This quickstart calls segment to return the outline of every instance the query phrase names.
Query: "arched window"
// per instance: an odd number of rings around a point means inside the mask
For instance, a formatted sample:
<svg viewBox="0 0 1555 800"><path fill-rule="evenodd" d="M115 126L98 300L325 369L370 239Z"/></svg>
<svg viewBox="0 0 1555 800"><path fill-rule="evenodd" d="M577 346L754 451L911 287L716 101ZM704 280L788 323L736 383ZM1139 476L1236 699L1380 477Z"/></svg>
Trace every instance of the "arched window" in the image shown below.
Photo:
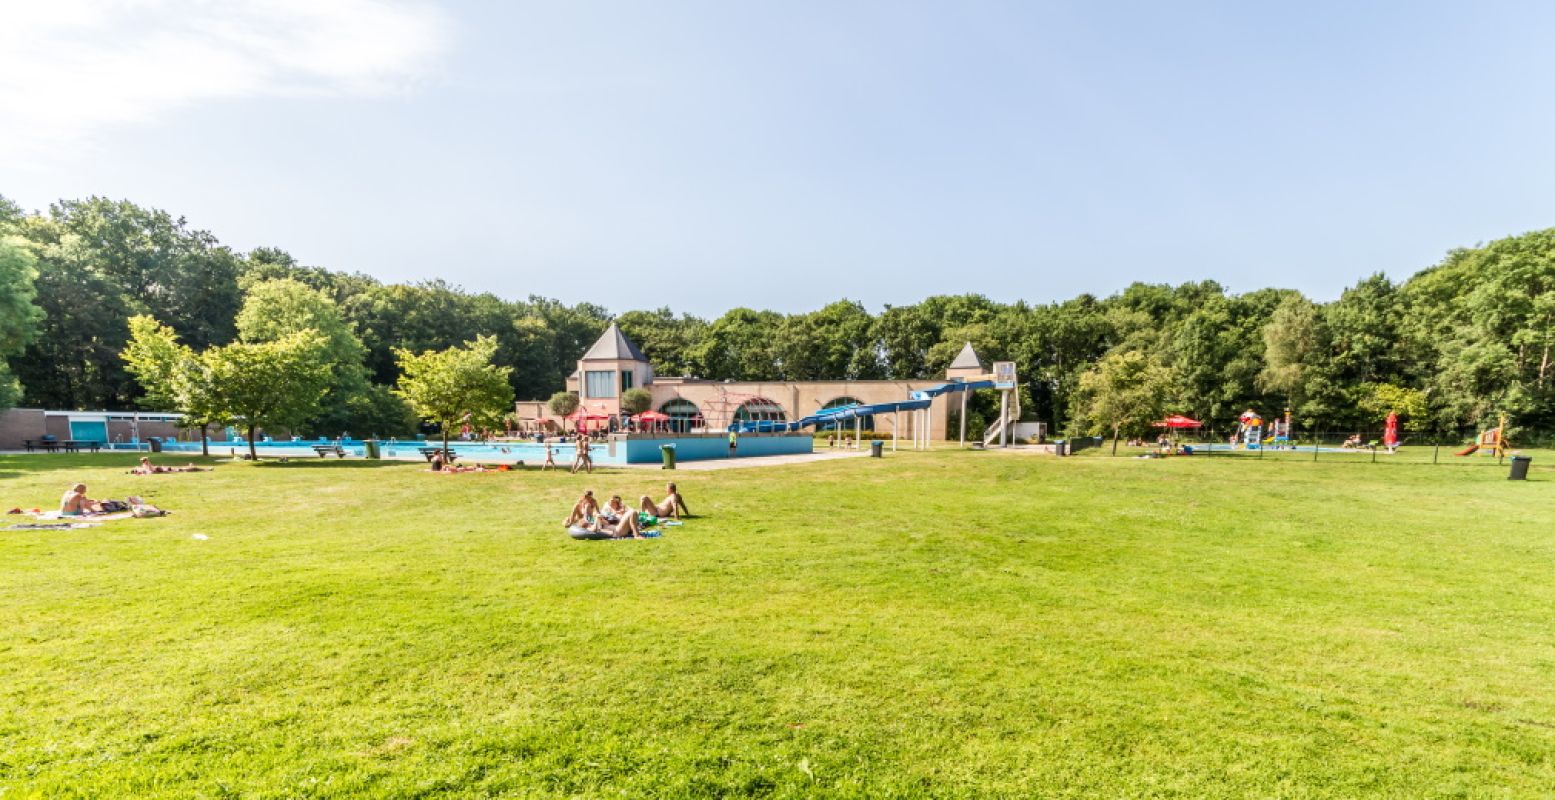
<svg viewBox="0 0 1555 800"><path fill-rule="evenodd" d="M705 420L698 407L688 399L676 397L667 402L660 407L659 411L671 418L665 423L670 431L677 433L686 433L695 428L705 427Z"/></svg>
<svg viewBox="0 0 1555 800"><path fill-rule="evenodd" d="M863 405L856 397L842 396L828 402L822 406L821 411L855 405ZM854 430L854 422L851 418L847 420L824 422L817 426L819 430L833 430L839 428L845 431ZM873 431L873 416L863 416L860 421L862 430Z"/></svg>
<svg viewBox="0 0 1555 800"><path fill-rule="evenodd" d="M741 404L734 413L734 422L761 421L786 421L786 414L781 406L774 401L761 397L755 397Z"/></svg>

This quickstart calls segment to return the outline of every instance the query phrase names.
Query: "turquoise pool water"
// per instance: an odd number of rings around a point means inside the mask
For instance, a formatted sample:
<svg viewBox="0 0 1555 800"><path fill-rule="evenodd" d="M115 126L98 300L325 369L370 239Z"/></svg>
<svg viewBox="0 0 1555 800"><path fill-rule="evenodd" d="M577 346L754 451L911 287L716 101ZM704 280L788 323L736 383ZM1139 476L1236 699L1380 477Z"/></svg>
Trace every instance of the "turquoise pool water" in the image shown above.
<svg viewBox="0 0 1555 800"><path fill-rule="evenodd" d="M450 442L450 447L461 460L494 463L514 463L520 461L530 464L543 464L545 457L545 446L533 443L484 443ZM317 457L313 445L334 445L334 442L303 441L258 442L255 449L263 456ZM385 459L425 460L418 448L435 447L440 443L423 441L380 441L380 453ZM613 455L608 444L594 444L590 451L595 464L626 464L625 448L618 444ZM241 454L247 451L248 445L242 442L212 441L209 446L212 454ZM575 450L571 443L552 445L555 462L565 466L571 464ZM163 451L173 453L200 453L200 442L164 442ZM339 443L349 457L365 457L365 444L358 440Z"/></svg>

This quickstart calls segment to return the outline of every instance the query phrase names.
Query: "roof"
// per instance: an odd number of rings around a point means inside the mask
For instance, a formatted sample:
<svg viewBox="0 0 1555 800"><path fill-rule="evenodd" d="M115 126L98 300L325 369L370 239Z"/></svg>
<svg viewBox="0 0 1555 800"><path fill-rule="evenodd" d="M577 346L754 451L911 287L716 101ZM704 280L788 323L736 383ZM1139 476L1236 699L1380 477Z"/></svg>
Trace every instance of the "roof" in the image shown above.
<svg viewBox="0 0 1555 800"><path fill-rule="evenodd" d="M961 351L949 366L949 369L976 369L980 370L984 369L984 365L970 343L971 342L967 342Z"/></svg>
<svg viewBox="0 0 1555 800"><path fill-rule="evenodd" d="M597 341L590 347L580 360L626 360L648 362L647 358L637 346L621 332L618 326L613 321Z"/></svg>

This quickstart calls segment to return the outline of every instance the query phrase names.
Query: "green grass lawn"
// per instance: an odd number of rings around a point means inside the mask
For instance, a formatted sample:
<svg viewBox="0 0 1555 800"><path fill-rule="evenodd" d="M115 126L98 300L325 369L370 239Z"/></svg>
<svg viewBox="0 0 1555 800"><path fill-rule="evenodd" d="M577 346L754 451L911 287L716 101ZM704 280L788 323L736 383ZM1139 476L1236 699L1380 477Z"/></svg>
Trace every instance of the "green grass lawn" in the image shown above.
<svg viewBox="0 0 1555 800"><path fill-rule="evenodd" d="M76 479L99 497L139 494L177 513L71 532L0 532L0 797L668 796L1176 796L1180 797L1549 796L1555 789L1555 473L1536 464L1532 482L1506 482L1505 471L1361 460L1056 458L942 451L804 465L676 474L697 518L653 541L572 542L558 525L577 491L660 494L664 473L636 470L434 476L411 464L329 460L257 465L222 463L214 474L130 477L125 456L0 456L0 504L48 507Z"/></svg>

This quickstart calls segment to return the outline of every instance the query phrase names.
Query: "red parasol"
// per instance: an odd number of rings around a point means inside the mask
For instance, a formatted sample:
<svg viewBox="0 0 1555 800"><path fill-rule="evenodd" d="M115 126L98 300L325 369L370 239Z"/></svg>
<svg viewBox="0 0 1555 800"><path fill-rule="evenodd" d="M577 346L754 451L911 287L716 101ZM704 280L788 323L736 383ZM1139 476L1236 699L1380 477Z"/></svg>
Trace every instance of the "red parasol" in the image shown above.
<svg viewBox="0 0 1555 800"><path fill-rule="evenodd" d="M1172 429L1197 428L1202 426L1201 422L1182 415L1171 415L1160 421L1153 423L1153 427L1162 427Z"/></svg>
<svg viewBox="0 0 1555 800"><path fill-rule="evenodd" d="M669 415L659 412L651 410L646 410L632 417L641 422L658 422L667 421L670 419Z"/></svg>
<svg viewBox="0 0 1555 800"><path fill-rule="evenodd" d="M584 422L601 422L609 420L609 416L602 412L590 411L581 407L572 414L566 416L565 419L573 421L575 429L581 430L584 426Z"/></svg>

